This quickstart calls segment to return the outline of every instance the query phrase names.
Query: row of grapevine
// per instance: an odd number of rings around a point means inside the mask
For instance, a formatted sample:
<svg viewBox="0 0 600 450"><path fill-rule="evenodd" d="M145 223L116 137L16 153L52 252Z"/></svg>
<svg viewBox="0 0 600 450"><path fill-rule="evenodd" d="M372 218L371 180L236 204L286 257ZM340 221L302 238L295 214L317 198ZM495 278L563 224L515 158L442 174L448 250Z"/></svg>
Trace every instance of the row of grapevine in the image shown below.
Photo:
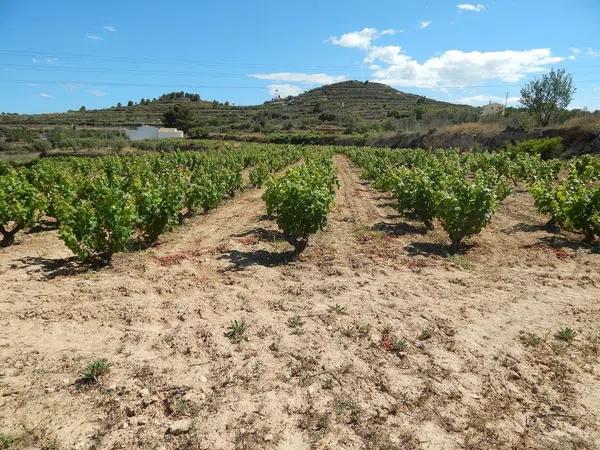
<svg viewBox="0 0 600 450"><path fill-rule="evenodd" d="M206 212L218 206L221 201L242 188L242 172L244 168L262 164L275 169L299 159L303 152L300 148L249 144L230 150L214 150L203 152L182 152L146 154L139 156L116 156L93 158L60 158L43 160L29 168L13 168L7 165L0 166L0 231L3 237L2 245L13 243L16 232L39 222L44 215L54 217L59 227L59 235L70 249L83 260L97 259L108 260L114 252L122 251L134 245L146 245L156 241L160 235L189 216L199 211Z"/></svg>
<svg viewBox="0 0 600 450"><path fill-rule="evenodd" d="M450 238L452 251L457 251L464 238L477 234L490 222L498 206L511 192L511 186L521 182L530 187L539 211L550 215L556 223L567 229L584 232L587 241L599 234L600 214L600 195L598 183L600 176L600 161L598 157L586 156L573 159L568 165L566 179L562 179L565 163L554 159L543 159L539 151L531 152L513 150L499 153L477 153L463 154L457 151L443 151L372 149L351 148L344 152L362 168L362 176L372 181L376 188L392 192L396 198L398 211L408 218L421 220L430 230L437 219ZM536 149L542 145L531 142Z"/></svg>
<svg viewBox="0 0 600 450"><path fill-rule="evenodd" d="M271 178L268 183L263 198L266 204L268 215L274 216L287 241L294 247L296 253L299 253L305 249L308 243L309 236L324 228L327 222L327 218L335 197L335 190L338 184L330 152L326 151L322 152L315 151L312 155L308 155L304 163L289 170L282 176Z"/></svg>
<svg viewBox="0 0 600 450"><path fill-rule="evenodd" d="M585 242L592 242L595 236L600 237L600 157L584 156L572 160L567 164L565 177L558 179L549 178L536 180L530 184L529 189L534 199L535 205L539 211L550 216L549 224L556 225L567 230L583 233Z"/></svg>

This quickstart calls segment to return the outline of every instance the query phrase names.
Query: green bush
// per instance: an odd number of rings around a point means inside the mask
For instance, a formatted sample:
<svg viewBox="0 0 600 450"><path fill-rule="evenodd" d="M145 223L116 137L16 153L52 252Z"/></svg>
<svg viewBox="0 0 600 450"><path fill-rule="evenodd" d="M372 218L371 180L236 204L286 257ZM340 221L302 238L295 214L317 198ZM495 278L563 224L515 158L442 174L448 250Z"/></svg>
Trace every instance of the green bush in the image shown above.
<svg viewBox="0 0 600 450"><path fill-rule="evenodd" d="M479 233L491 220L496 209L498 202L493 182L480 173L474 180L468 180L461 176L450 175L445 181L439 190L435 192L435 209L442 226L449 236L451 241L451 251L455 252L459 249L463 239Z"/></svg>
<svg viewBox="0 0 600 450"><path fill-rule="evenodd" d="M507 149L513 154L524 153L538 156L545 160L560 156L564 150L562 138L558 137L546 138L523 140L515 145L509 145Z"/></svg>
<svg viewBox="0 0 600 450"><path fill-rule="evenodd" d="M69 249L75 253L82 260L98 259L108 261L114 252L125 250L133 240L134 226L137 218L136 207L133 197L105 179L91 179L82 190L85 194L71 203L64 202L58 217L60 224L59 234Z"/></svg>
<svg viewBox="0 0 600 450"><path fill-rule="evenodd" d="M435 203L435 193L438 188L437 184L425 171L418 169L414 169L400 168L395 174L395 182L392 182L392 190L397 202L397 209L400 214L412 219L420 220L425 224L428 229L433 229L433 220L436 214Z"/></svg>
<svg viewBox="0 0 600 450"><path fill-rule="evenodd" d="M278 225L287 241L294 247L296 254L302 251L307 247L309 235L323 229L326 224L329 211L334 200L335 188L337 182L334 169L330 159L318 159L290 169L284 176L271 179L263 196L267 206L268 215L274 214Z"/></svg>
<svg viewBox="0 0 600 450"><path fill-rule="evenodd" d="M26 227L34 225L43 213L45 206L45 198L26 178L23 172L5 168L5 173L0 176L0 232L2 239L0 242L0 246L7 246L13 243L16 233Z"/></svg>

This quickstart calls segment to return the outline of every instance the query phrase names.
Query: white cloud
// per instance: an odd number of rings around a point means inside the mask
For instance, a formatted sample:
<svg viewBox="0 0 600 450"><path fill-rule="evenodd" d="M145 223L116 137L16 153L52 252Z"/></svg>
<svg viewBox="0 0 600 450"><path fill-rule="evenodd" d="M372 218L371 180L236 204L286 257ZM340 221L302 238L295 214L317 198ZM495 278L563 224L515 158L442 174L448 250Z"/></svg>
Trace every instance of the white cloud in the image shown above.
<svg viewBox="0 0 600 450"><path fill-rule="evenodd" d="M432 21L430 21L424 20L426 21L421 21L419 25L419 28L424 29L428 27L432 24Z"/></svg>
<svg viewBox="0 0 600 450"><path fill-rule="evenodd" d="M481 4L476 4L464 3L462 4L457 4L456 6L460 11L481 12L485 9L485 6Z"/></svg>
<svg viewBox="0 0 600 450"><path fill-rule="evenodd" d="M99 41L104 39L103 38L97 35L93 34L87 34L86 36L86 40L87 39L95 41Z"/></svg>
<svg viewBox="0 0 600 450"><path fill-rule="evenodd" d="M108 32L115 32L117 31L115 27L111 25L107 25L103 27L104 30Z"/></svg>
<svg viewBox="0 0 600 450"><path fill-rule="evenodd" d="M498 96L488 95L477 95L473 96L463 97L457 100L457 103L462 104L466 104L474 106L481 106L490 103L499 103L504 104L507 98ZM516 105L519 101L521 97L508 97L508 105Z"/></svg>
<svg viewBox="0 0 600 450"><path fill-rule="evenodd" d="M399 46L388 46L386 47L373 47L368 52L364 62L372 63L371 68L374 80L394 86L407 86L423 88L463 87L494 79L506 82L518 82L531 73L536 73L546 70L549 65L555 64L565 59L552 55L551 49L535 49L520 51L511 50L490 52L451 50L446 51L439 56L430 58L421 63L412 57L404 53ZM384 64L372 64L378 62Z"/></svg>
<svg viewBox="0 0 600 450"><path fill-rule="evenodd" d="M367 55L364 60L365 63L372 63L378 61L383 62L387 64L401 64L406 62L406 61L411 58L406 55L402 54L402 50L400 46L377 46L373 47L368 51Z"/></svg>
<svg viewBox="0 0 600 450"><path fill-rule="evenodd" d="M90 93L88 94L98 97L102 97L107 95L107 93L103 91L97 90L90 90L86 92Z"/></svg>
<svg viewBox="0 0 600 450"><path fill-rule="evenodd" d="M250 77L263 80L280 81L310 84L329 84L346 80L345 75L336 76L323 73L309 74L305 73L283 72L278 73L252 74Z"/></svg>
<svg viewBox="0 0 600 450"><path fill-rule="evenodd" d="M388 29L381 31L374 28L364 28L363 30L346 33L338 37L334 36L329 37L326 42L339 46L349 48L358 48L365 49L370 47L373 41L384 35L394 35L397 31L392 29ZM400 29L398 32L403 32Z"/></svg>
<svg viewBox="0 0 600 450"><path fill-rule="evenodd" d="M44 64L53 65L57 63L58 62L58 58L52 57L41 58L33 57L32 59L32 63L35 64Z"/></svg>
<svg viewBox="0 0 600 450"><path fill-rule="evenodd" d="M600 57L600 50L595 50L591 48L588 48L586 52L586 55L592 57L592 58L596 58Z"/></svg>
<svg viewBox="0 0 600 450"><path fill-rule="evenodd" d="M45 98L52 98L52 95L51 95L47 93L43 92L39 94L40 97Z"/></svg>
<svg viewBox="0 0 600 450"><path fill-rule="evenodd" d="M306 90L306 89L300 86L288 84L272 84L267 86L267 87L272 98L278 95L283 98L290 96L295 96L300 94Z"/></svg>
<svg viewBox="0 0 600 450"><path fill-rule="evenodd" d="M574 54L579 54L581 53L581 49L575 47L571 47L570 46L569 51Z"/></svg>

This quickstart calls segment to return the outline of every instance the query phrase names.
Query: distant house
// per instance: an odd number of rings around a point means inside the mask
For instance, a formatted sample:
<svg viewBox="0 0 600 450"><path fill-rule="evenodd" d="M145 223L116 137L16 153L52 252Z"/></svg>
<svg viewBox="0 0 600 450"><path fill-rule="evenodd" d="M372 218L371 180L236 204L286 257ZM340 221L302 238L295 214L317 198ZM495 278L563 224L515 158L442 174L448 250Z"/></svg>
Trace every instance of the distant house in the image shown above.
<svg viewBox="0 0 600 450"><path fill-rule="evenodd" d="M484 116L496 115L500 114L504 112L504 105L503 105L499 103L492 103L490 100L489 104L482 106L482 113L480 113Z"/></svg>
<svg viewBox="0 0 600 450"><path fill-rule="evenodd" d="M136 141L148 139L182 138L184 137L184 132L175 128L162 128L145 125L143 125L135 129L125 129L124 131L128 138L132 141Z"/></svg>

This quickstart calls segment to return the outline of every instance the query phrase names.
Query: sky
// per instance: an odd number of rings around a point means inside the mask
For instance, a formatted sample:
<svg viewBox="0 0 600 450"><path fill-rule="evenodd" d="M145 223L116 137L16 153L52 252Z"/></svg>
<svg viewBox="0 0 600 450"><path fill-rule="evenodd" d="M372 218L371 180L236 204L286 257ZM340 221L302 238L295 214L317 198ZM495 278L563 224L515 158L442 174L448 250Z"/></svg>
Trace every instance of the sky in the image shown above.
<svg viewBox="0 0 600 450"><path fill-rule="evenodd" d="M228 101L237 105L259 104L277 95L295 95L324 84L353 79L383 82L403 91L457 103L479 105L494 101L518 104L520 86L552 68L564 68L573 75L577 91L571 108L600 109L600 0L482 0L474 3L445 0L261 0L229 1L181 0L177 1L107 0L0 0L0 111L24 113L56 112L85 106L89 109L107 107L181 90L197 93L205 100Z"/></svg>

